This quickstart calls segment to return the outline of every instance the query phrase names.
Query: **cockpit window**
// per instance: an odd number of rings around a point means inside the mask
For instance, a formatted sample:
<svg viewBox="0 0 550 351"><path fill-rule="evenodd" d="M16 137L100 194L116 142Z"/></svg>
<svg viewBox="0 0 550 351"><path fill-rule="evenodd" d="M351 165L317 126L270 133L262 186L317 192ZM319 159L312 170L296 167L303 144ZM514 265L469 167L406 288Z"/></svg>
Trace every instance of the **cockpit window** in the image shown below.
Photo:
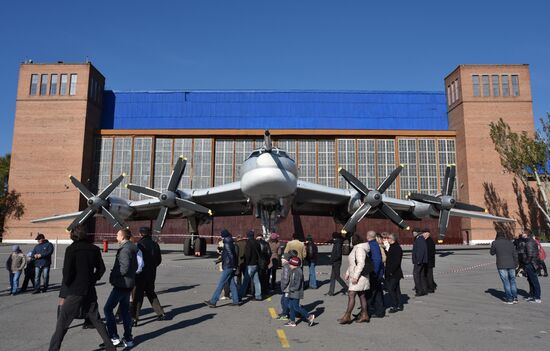
<svg viewBox="0 0 550 351"><path fill-rule="evenodd" d="M272 149L272 153L276 154L280 157L282 158L286 158L292 160L292 159L286 152L281 150L277 148L273 148L275 149ZM248 157L247 159L260 156L261 154L265 152L265 150L263 149L257 149L259 150L254 150Z"/></svg>

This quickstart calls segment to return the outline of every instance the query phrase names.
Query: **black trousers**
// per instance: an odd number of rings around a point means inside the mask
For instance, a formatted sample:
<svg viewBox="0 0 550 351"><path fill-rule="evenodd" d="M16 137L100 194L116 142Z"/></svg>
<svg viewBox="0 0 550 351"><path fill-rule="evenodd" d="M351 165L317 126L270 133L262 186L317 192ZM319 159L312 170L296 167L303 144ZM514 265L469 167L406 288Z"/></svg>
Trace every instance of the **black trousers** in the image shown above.
<svg viewBox="0 0 550 351"><path fill-rule="evenodd" d="M430 267L428 264L426 267L426 273L427 291L430 292L434 292L437 287L437 285L434 281L433 272L434 267Z"/></svg>
<svg viewBox="0 0 550 351"><path fill-rule="evenodd" d="M269 290L269 273L267 268L263 269L264 268L260 268L258 271L261 285L262 293L263 295L267 295Z"/></svg>
<svg viewBox="0 0 550 351"><path fill-rule="evenodd" d="M374 273L369 274L369 280L370 288L368 292L368 309L370 310L369 314L375 314L379 316L385 316L385 310L383 298L383 290L382 283Z"/></svg>
<svg viewBox="0 0 550 351"><path fill-rule="evenodd" d="M427 276L426 274L427 264L415 264L413 270L413 275L415 286L415 290L417 294L427 294L428 291Z"/></svg>
<svg viewBox="0 0 550 351"><path fill-rule="evenodd" d="M402 300L401 297L400 282L400 278L397 278L391 277L387 279L386 280L386 287L388 291L390 298L392 306L393 307L398 308L402 308L403 306Z"/></svg>
<svg viewBox="0 0 550 351"><path fill-rule="evenodd" d="M341 285L344 290L345 290L349 289L346 283L342 278L340 274L341 272L341 267L342 261L332 262L331 275L330 280L329 291L328 293L332 295L334 292L336 281Z"/></svg>
<svg viewBox="0 0 550 351"><path fill-rule="evenodd" d="M100 321L99 317L97 300L91 301L86 301L86 297L82 296L76 296L70 295L65 298L63 305L61 305L55 331L51 339L50 344L49 351L56 351L60 349L64 337L71 323L79 314L81 307L85 308L89 319L101 337L105 346L106 350L112 351L116 350L111 341L108 335L105 325Z"/></svg>
<svg viewBox="0 0 550 351"><path fill-rule="evenodd" d="M143 303L144 297L146 295L155 313L159 316L163 315L164 313L163 309L155 292L155 283L156 275L151 275L140 277L137 274L136 278L136 282L131 309L131 315L134 320L139 320L139 314Z"/></svg>
<svg viewBox="0 0 550 351"><path fill-rule="evenodd" d="M270 289L272 290L276 290L276 276L277 268L274 264L268 271L268 273L270 280Z"/></svg>

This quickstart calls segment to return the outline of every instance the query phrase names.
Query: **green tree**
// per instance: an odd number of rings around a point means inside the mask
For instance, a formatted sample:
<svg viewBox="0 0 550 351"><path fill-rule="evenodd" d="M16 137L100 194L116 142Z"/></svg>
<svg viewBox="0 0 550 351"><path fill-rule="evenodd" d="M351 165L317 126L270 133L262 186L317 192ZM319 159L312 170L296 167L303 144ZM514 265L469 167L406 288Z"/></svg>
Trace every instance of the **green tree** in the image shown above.
<svg viewBox="0 0 550 351"><path fill-rule="evenodd" d="M527 196L532 199L543 215L546 221L547 225L550 225L550 219L549 186L548 182L549 178L549 170L548 163L550 156L550 114L547 114L546 118L541 118L542 127L542 131L536 134L534 137L525 132L518 133L511 130L510 126L501 119L499 121L490 123L490 136L500 157L501 164L506 171L512 174L520 181L523 186ZM534 179L536 186L536 190L531 186L529 181Z"/></svg>
<svg viewBox="0 0 550 351"><path fill-rule="evenodd" d="M8 191L7 188L7 183L9 178L10 156L9 154L3 157L0 157L0 236L3 234L5 221L8 218L20 219L24 212L24 206L20 200L20 194L14 190Z"/></svg>

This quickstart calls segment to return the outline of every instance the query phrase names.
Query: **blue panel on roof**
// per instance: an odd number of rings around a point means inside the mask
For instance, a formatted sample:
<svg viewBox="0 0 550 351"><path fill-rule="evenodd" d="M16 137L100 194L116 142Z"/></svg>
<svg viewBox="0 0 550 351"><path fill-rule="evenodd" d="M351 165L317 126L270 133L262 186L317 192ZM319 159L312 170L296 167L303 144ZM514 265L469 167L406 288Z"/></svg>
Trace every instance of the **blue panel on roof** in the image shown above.
<svg viewBox="0 0 550 351"><path fill-rule="evenodd" d="M445 96L443 92L387 92L365 91L175 91L128 92L105 91L102 124L102 129L349 129L388 130L448 130L448 125Z"/></svg>

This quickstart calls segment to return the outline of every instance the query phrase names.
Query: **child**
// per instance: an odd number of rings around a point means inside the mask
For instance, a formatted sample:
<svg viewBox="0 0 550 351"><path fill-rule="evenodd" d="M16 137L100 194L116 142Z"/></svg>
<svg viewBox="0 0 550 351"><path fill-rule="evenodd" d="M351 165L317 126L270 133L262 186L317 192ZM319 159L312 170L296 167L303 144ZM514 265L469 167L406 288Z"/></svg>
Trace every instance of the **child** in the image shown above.
<svg viewBox="0 0 550 351"><path fill-rule="evenodd" d="M282 271L281 272L281 282L280 280L281 288L281 302L280 300L282 312L278 315L277 319L280 320L285 320L285 321L289 319L289 312L288 299L287 295L290 281L290 270L288 261L291 257L291 253L286 253L282 255L281 262Z"/></svg>
<svg viewBox="0 0 550 351"><path fill-rule="evenodd" d="M307 319L309 326L313 326L313 322L315 317L314 314L310 314L300 305L300 301L303 297L303 287L304 283L303 274L301 267L301 260L297 257L293 257L289 259L289 266L290 270L288 292L284 294L288 296L288 303L290 311L290 321L285 324L285 326L292 327L296 326L295 320L296 316L296 313L300 314L302 318Z"/></svg>
<svg viewBox="0 0 550 351"><path fill-rule="evenodd" d="M10 287L10 294L13 296L18 293L19 283L19 279L21 275L27 264L27 261L25 256L20 249L19 245L14 245L12 248L12 252L6 263L6 267L9 271Z"/></svg>

